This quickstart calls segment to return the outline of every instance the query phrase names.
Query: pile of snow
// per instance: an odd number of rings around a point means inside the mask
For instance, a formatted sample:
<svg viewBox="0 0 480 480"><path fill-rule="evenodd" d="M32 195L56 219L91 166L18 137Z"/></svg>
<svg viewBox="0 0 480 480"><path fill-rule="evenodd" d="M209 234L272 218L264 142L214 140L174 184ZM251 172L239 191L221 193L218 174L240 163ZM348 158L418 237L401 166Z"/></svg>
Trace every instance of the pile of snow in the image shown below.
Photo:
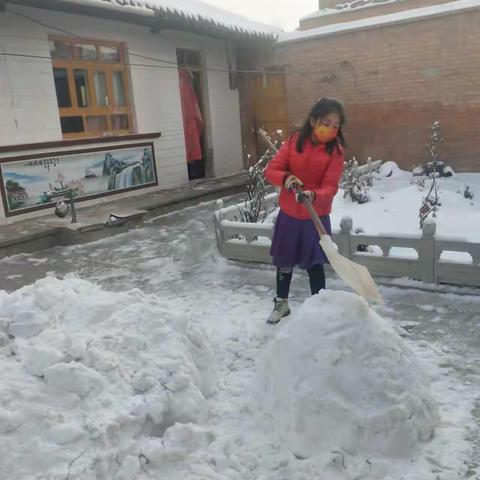
<svg viewBox="0 0 480 480"><path fill-rule="evenodd" d="M176 300L165 301L137 290L120 293L105 292L95 284L72 277L62 280L47 278L9 294L0 290L0 367L2 374L0 385L0 478L33 479L41 471L43 478L79 479L86 480L98 478L134 480L142 468L151 468L169 458L181 459L194 449L213 440L212 434L202 426L209 418L208 398L216 390L216 374L213 367L211 346L195 319L186 318Z"/></svg>
<svg viewBox="0 0 480 480"><path fill-rule="evenodd" d="M304 458L338 451L353 455L375 456L385 458L409 456L416 451L420 443L430 440L439 421L438 411L430 390L428 381L413 353L395 331L358 296L344 292L324 291L305 302L284 325L266 351L261 363L259 385L259 403L279 436L283 439L294 454Z"/></svg>
<svg viewBox="0 0 480 480"><path fill-rule="evenodd" d="M398 166L396 162L390 161L389 161L382 163L382 164L379 169L379 174L384 177L391 177L391 176L399 174L401 171Z"/></svg>

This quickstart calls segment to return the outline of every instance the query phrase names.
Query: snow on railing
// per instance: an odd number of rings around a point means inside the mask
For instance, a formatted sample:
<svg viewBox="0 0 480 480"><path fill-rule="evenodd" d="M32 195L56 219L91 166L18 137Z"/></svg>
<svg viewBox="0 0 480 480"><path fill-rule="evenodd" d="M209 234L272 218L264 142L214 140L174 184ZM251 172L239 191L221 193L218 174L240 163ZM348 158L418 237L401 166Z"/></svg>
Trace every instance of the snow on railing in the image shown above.
<svg viewBox="0 0 480 480"><path fill-rule="evenodd" d="M365 175L371 172L371 171L375 171L379 169L383 163L383 160L379 159L381 160L377 160L367 163L358 166L357 171L360 175Z"/></svg>
<svg viewBox="0 0 480 480"><path fill-rule="evenodd" d="M343 217L339 229L333 230L332 235L340 253L351 260L366 266L373 275L387 277L404 277L430 283L444 283L480 287L480 243L467 242L463 239L454 237L436 236L436 224L432 221L425 223L421 233L411 235L389 234L369 235L353 233L353 223L351 218ZM273 231L273 223L245 223L237 220L240 204L223 208L223 201L218 201L218 209L214 214L214 222L218 249L224 257L235 260L265 263L272 263L269 253ZM278 195L274 193L265 197L266 209L275 206ZM407 249L413 253L406 256L395 254L400 249ZM448 251L446 258L441 257Z"/></svg>

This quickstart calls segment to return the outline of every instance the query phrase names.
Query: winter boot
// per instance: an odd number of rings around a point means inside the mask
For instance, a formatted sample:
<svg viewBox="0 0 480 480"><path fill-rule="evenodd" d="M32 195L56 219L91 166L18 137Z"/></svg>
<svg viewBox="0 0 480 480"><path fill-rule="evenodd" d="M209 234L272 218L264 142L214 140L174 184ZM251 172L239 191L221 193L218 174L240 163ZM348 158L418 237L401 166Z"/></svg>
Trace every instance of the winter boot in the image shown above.
<svg viewBox="0 0 480 480"><path fill-rule="evenodd" d="M288 304L288 299L275 298L274 301L275 305L273 310L268 319L267 318L267 323L273 325L277 324L281 319L289 315L290 315L291 311Z"/></svg>

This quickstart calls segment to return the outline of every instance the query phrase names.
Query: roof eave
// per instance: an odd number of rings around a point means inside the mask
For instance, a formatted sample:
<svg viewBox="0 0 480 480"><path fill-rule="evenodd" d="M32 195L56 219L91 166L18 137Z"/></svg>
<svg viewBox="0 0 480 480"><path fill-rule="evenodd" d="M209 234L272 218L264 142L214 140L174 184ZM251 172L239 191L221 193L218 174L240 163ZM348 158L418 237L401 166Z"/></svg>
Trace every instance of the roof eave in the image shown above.
<svg viewBox="0 0 480 480"><path fill-rule="evenodd" d="M212 20L201 18L196 19L174 12L168 11L161 9L154 16L154 23L152 28L154 31L169 30L174 30L187 31L207 36L219 38L226 38L234 40L247 40L245 39L273 42L276 40L277 36L272 33L268 34L263 32L256 32L245 30L241 28L231 28L217 23Z"/></svg>
<svg viewBox="0 0 480 480"><path fill-rule="evenodd" d="M195 19L191 17L163 9L153 12L143 12L139 9L124 7L124 11L114 7L108 3L95 5L91 4L83 4L72 1L58 0L6 0L6 3L23 5L38 8L94 17L131 23L148 27L154 32L162 30L175 30L186 31L212 37L242 41L249 40L256 41L275 42L277 34L257 31L249 31L239 28L231 28L217 23L212 20L200 18Z"/></svg>

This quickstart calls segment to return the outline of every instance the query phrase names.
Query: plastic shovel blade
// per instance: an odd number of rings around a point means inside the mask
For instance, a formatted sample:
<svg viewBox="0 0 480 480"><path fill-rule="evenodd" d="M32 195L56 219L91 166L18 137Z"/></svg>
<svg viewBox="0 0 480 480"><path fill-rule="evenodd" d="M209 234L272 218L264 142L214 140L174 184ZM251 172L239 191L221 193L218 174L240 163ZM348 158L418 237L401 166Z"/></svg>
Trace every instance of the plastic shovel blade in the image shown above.
<svg viewBox="0 0 480 480"><path fill-rule="evenodd" d="M357 293L368 300L383 304L383 299L378 289L376 284L367 268L346 258L337 252L335 248L332 240L329 235L321 235L320 244L328 259L332 267L341 279Z"/></svg>

